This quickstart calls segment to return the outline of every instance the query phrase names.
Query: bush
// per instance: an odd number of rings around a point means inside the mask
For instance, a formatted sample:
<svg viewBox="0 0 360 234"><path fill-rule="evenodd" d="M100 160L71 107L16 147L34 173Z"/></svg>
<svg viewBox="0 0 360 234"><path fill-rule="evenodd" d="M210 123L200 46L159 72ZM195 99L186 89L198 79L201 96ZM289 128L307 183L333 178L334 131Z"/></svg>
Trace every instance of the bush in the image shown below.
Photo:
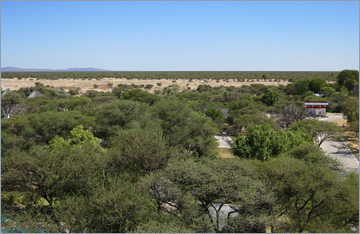
<svg viewBox="0 0 360 234"><path fill-rule="evenodd" d="M152 89L153 85L151 84L147 84L145 87L145 89Z"/></svg>

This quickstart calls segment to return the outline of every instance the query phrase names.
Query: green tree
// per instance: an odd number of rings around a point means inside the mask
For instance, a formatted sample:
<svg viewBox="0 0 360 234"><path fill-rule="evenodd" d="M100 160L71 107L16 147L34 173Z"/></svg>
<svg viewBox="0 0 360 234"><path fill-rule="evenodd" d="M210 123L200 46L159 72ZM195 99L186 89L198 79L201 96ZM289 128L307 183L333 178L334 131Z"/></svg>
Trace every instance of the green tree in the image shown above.
<svg viewBox="0 0 360 234"><path fill-rule="evenodd" d="M180 89L179 85L175 84L174 84L172 85L171 85L167 87L164 88L162 94L163 92L163 95L167 96L171 96L175 95L179 93L179 87Z"/></svg>
<svg viewBox="0 0 360 234"><path fill-rule="evenodd" d="M37 140L47 143L56 136L67 138L71 130L77 126L81 124L88 129L94 129L96 125L94 117L89 117L84 115L77 111L68 111L64 112L45 112L38 114L33 114L29 116L29 120L35 131L36 137Z"/></svg>
<svg viewBox="0 0 360 234"><path fill-rule="evenodd" d="M109 166L118 172L127 171L132 174L142 176L149 174L154 171L165 168L172 153L163 138L161 130L149 128L145 129L136 128L132 129L119 131L117 135L112 142L112 145L109 153L110 157L109 162Z"/></svg>
<svg viewBox="0 0 360 234"><path fill-rule="evenodd" d="M206 229L197 231L212 231L221 232L221 226L225 224L232 218L228 216L221 215L221 208L226 204L230 204L233 209L233 213L238 215L247 223L258 223L259 228L256 232L264 232L274 204L271 189L264 184L261 180L257 179L252 166L248 161L240 160L234 160L230 161L222 159L216 160L208 160L201 163L190 160L174 162L167 167L164 172L154 177L148 185L150 189L150 194L154 198L159 210L171 214L183 222L188 223L188 227L195 226L198 230L200 226L212 225ZM170 209L163 204L167 204L173 208ZM199 221L200 217L204 218Z"/></svg>
<svg viewBox="0 0 360 234"><path fill-rule="evenodd" d="M221 130L222 129L225 122L225 118L222 112L219 110L215 108L210 108L205 111L205 115L211 118L214 122L219 130Z"/></svg>
<svg viewBox="0 0 360 234"><path fill-rule="evenodd" d="M218 133L213 126L210 119L203 114L192 111L186 104L180 101L172 100L164 100L157 103L151 107L151 110L153 117L160 119L163 132L168 145L175 147L180 147L187 153L200 157L215 157L216 153L216 144L214 136Z"/></svg>
<svg viewBox="0 0 360 234"><path fill-rule="evenodd" d="M274 190L278 208L274 214L274 219L271 226L271 232L313 232L349 232L351 227L354 223L354 218L358 217L358 206L350 208L358 199L351 198L357 195L358 191L353 190L342 181L337 174L333 173L328 167L317 163L312 163L290 157L281 157L265 163L260 171L267 179Z"/></svg>
<svg viewBox="0 0 360 234"><path fill-rule="evenodd" d="M104 150L100 145L101 139L94 137L94 135L88 130L84 130L84 128L81 124L70 131L70 135L68 140L64 140L64 138L57 136L50 140L49 144L52 150L57 151L55 150L60 150L65 149L72 146L82 147L84 144L89 145L100 150Z"/></svg>
<svg viewBox="0 0 360 234"><path fill-rule="evenodd" d="M46 200L52 210L57 201L71 194L84 192L89 185L87 181L88 178L102 172L103 154L100 150L95 149L90 145L82 147L73 147L55 151L51 150L47 147L35 146L29 153L25 152L13 155L2 160L2 184L17 186L21 191L34 193L39 195L42 199Z"/></svg>
<svg viewBox="0 0 360 234"><path fill-rule="evenodd" d="M311 80L310 79L309 86L310 90L314 92L315 93L319 93L322 88L326 86L326 80L322 78L316 78Z"/></svg>
<svg viewBox="0 0 360 234"><path fill-rule="evenodd" d="M65 228L72 232L114 233L122 233L131 232L135 230L139 224L146 223L156 214L156 210L151 206L150 199L133 184L118 178L111 178L94 181L92 188L86 196L81 195L69 197L61 202L57 216L64 222Z"/></svg>
<svg viewBox="0 0 360 234"><path fill-rule="evenodd" d="M235 138L233 146L233 153L238 156L242 158L252 159L267 160L270 158L275 157L297 145L309 140L308 135L302 131L282 131L284 130L277 131L268 124L262 125L255 125L249 128L246 135L241 135Z"/></svg>
<svg viewBox="0 0 360 234"><path fill-rule="evenodd" d="M9 92L1 96L1 103L2 113L6 116L4 117L9 118L10 116L10 114L16 104L19 104L21 100L21 95L15 92Z"/></svg>
<svg viewBox="0 0 360 234"><path fill-rule="evenodd" d="M248 128L254 125L259 125L266 124L266 123L272 126L273 127L275 127L275 124L270 118L266 117L259 111L254 110L254 112L252 113L247 113L241 114L242 110L238 115L236 115L232 121L232 123L230 126L230 130L232 134L232 135L236 135L239 131L243 132L244 131Z"/></svg>
<svg viewBox="0 0 360 234"><path fill-rule="evenodd" d="M350 91L355 90L353 89L358 89L359 83L359 71L355 70L344 70L340 72L337 77L337 82L339 86L339 88L345 87Z"/></svg>
<svg viewBox="0 0 360 234"><path fill-rule="evenodd" d="M297 94L302 95L306 92L310 90L309 83L309 81L307 80L299 80L295 82L294 83L294 89L296 93Z"/></svg>
<svg viewBox="0 0 360 234"><path fill-rule="evenodd" d="M347 120L349 123L349 129L351 129L357 136L359 132L359 99L356 97L348 97L342 106L342 111L347 118Z"/></svg>
<svg viewBox="0 0 360 234"><path fill-rule="evenodd" d="M262 102L269 106L273 105L278 101L279 97L279 95L277 91L271 89L267 89L264 94L262 98Z"/></svg>
<svg viewBox="0 0 360 234"><path fill-rule="evenodd" d="M336 91L333 87L325 86L326 87L322 87L320 91L320 92L326 96L326 97L330 97L334 95L336 92Z"/></svg>
<svg viewBox="0 0 360 234"><path fill-rule="evenodd" d="M123 129L130 128L131 124L144 118L148 105L143 103L127 100L118 100L111 103L99 105L96 109L96 121L100 127L96 133L96 136L102 139L105 145L109 145L111 142L110 138L115 136L117 131Z"/></svg>
<svg viewBox="0 0 360 234"><path fill-rule="evenodd" d="M304 119L300 121L295 123L291 126L291 129L295 130L301 128L305 129L312 137L314 142L315 143L320 147L323 142L327 140L331 139L339 135L340 131L336 124L335 124L331 122L324 121L320 121L315 119Z"/></svg>
<svg viewBox="0 0 360 234"><path fill-rule="evenodd" d="M152 105L161 99L159 96L158 96L142 90L140 89L133 89L123 94L122 98L127 100L131 100L136 101L147 103L150 105Z"/></svg>

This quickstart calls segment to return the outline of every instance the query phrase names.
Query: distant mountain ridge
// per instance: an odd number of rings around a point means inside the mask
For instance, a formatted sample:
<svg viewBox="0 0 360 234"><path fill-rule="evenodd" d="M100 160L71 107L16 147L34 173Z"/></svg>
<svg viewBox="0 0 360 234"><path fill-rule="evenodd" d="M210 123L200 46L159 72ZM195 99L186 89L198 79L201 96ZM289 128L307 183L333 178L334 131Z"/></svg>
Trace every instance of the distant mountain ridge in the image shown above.
<svg viewBox="0 0 360 234"><path fill-rule="evenodd" d="M65 72L90 71L109 71L109 70L94 68L77 68L59 69L44 69L26 68L8 67L3 67L2 69L1 67L1 72Z"/></svg>

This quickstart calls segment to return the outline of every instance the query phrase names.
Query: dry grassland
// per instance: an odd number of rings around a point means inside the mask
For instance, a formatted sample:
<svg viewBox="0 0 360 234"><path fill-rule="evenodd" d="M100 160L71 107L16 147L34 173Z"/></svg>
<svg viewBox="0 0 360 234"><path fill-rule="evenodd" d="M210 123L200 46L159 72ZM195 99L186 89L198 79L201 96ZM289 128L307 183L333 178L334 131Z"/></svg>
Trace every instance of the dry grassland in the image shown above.
<svg viewBox="0 0 360 234"><path fill-rule="evenodd" d="M45 85L53 86L55 88L59 88L61 87L65 90L80 88L82 92L86 92L87 90L106 91L111 91L111 89L119 84L133 85L146 85L150 84L154 87L148 91L153 92L156 90L161 90L165 87L175 84L179 85L180 90L195 89L200 85L206 84L213 87L220 86L229 86L240 87L244 85L261 84L272 86L286 85L290 82L284 80L276 81L266 81L262 80L246 81L242 82L230 79L228 80L199 80L179 79L175 80L165 79L150 79L146 80L142 79L110 78L103 78L98 80L94 79L88 79L84 80L78 79L69 79L47 80L42 79L38 80L34 78L18 79L5 79L1 79L1 86L3 90L9 88L12 90L17 90L23 87L29 87L34 86L37 81ZM161 82L161 87L156 85ZM94 88L94 84L99 87ZM111 82L112 87L109 84Z"/></svg>
<svg viewBox="0 0 360 234"><path fill-rule="evenodd" d="M222 158L235 158L234 154L233 154L231 149L223 148L218 148L219 152L219 157Z"/></svg>

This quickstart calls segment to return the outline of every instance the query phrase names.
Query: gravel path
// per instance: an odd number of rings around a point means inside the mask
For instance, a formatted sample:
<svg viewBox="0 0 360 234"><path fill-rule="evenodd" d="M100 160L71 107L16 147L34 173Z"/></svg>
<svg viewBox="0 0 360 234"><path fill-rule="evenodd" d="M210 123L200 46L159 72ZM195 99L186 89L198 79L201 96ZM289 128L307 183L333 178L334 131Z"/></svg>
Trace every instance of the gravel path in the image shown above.
<svg viewBox="0 0 360 234"><path fill-rule="evenodd" d="M217 135L219 136L215 136L216 139L219 145L218 148L224 148L231 149L231 148L232 142L233 144L231 137L229 136L224 135L226 136Z"/></svg>
<svg viewBox="0 0 360 234"><path fill-rule="evenodd" d="M352 172L360 173L359 172L359 162L355 155L352 152L347 144L343 141L335 141L329 140L322 143L321 147L326 153L326 154L335 159L337 159L343 164L343 168L342 169L345 174ZM329 121L337 119L342 119L344 118L341 114L340 116L336 115L336 116L331 115L327 118L319 119L322 121Z"/></svg>

